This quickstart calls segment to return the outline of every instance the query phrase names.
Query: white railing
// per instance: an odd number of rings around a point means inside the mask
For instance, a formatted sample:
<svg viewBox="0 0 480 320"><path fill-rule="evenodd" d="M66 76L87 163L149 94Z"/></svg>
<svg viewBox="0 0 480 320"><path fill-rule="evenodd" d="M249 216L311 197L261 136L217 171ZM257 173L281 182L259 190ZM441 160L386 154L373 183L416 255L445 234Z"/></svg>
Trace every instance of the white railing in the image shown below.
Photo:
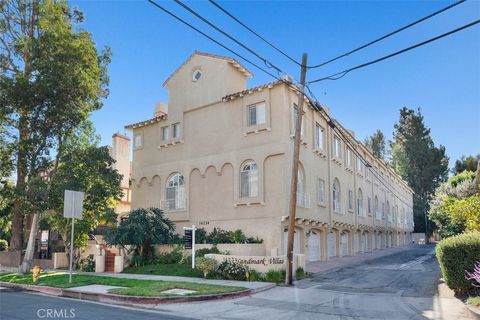
<svg viewBox="0 0 480 320"><path fill-rule="evenodd" d="M310 194L306 193L297 193L297 206L303 208L309 208L311 207L310 202Z"/></svg>
<svg viewBox="0 0 480 320"><path fill-rule="evenodd" d="M160 208L165 211L181 211L186 209L186 198L182 198L180 199L171 199L161 200L160 204Z"/></svg>

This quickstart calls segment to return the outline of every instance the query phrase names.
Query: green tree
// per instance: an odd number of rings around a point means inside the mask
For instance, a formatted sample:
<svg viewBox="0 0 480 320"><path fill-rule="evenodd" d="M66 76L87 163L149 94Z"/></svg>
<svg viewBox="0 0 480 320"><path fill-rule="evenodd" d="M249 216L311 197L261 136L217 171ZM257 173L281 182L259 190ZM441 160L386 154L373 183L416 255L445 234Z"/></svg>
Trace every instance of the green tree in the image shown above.
<svg viewBox="0 0 480 320"><path fill-rule="evenodd" d="M424 118L420 111L415 111L405 107L400 110L400 118L394 127L393 140L391 144L392 159L391 164L395 171L403 177L414 191L413 204L415 232L430 232L432 229L426 230L425 221L425 215L428 210L428 201L438 186L447 179L448 173L448 158L445 153L445 148L442 146L436 147L430 135L430 129L425 126Z"/></svg>
<svg viewBox="0 0 480 320"><path fill-rule="evenodd" d="M478 163L480 162L480 154L475 155L477 156L471 156L473 155L467 156L468 157L463 156L455 162L455 166L453 172L454 174L458 174L464 171L473 171L473 172L477 170Z"/></svg>
<svg viewBox="0 0 480 320"><path fill-rule="evenodd" d="M125 249L130 245L133 247L127 251L134 251L136 255L148 260L152 258L154 254L154 244L165 244L170 242L174 236L175 225L164 215L163 211L157 208L149 208L145 209L141 208L130 212L127 218L121 221L118 227L112 230L105 235L105 239L109 245L118 245Z"/></svg>
<svg viewBox="0 0 480 320"><path fill-rule="evenodd" d="M386 158L387 153L385 137L383 133L378 129L377 129L373 135L368 137L364 140L365 145L370 149L375 156L383 160L387 159Z"/></svg>
<svg viewBox="0 0 480 320"><path fill-rule="evenodd" d="M101 99L107 95L108 78L106 68L110 58L109 49L99 54L89 32L74 27L84 18L78 10L71 11L66 1L40 0L5 0L0 2L0 108L9 130L13 134L10 138L14 149L16 185L12 224L11 250L21 250L23 241L24 214L31 213L38 214L43 208L43 203L39 204L28 197L38 198L34 191L44 191L36 187L42 183L37 181L41 171L48 172L49 176L45 188L49 188L48 181L53 180L59 160L63 153L63 142L69 134L95 110L102 106ZM38 216L34 215L32 229L35 233ZM52 161L52 153L56 157Z"/></svg>

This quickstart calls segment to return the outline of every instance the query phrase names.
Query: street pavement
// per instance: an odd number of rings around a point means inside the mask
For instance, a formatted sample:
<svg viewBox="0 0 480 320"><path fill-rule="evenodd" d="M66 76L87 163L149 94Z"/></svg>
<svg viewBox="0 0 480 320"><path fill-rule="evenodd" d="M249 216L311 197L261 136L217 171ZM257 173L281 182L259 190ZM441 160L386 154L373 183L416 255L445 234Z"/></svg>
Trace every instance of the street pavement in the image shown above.
<svg viewBox="0 0 480 320"><path fill-rule="evenodd" d="M464 306L440 280L439 266L434 255L434 247L415 245L400 250L397 248L387 249L382 254L350 264L328 271L317 273L306 279L296 282L295 287L285 287L281 286L246 297L228 300L143 306L151 309L147 311L142 311L69 299L51 297L24 292L14 292L6 289L0 290L0 319L48 319L36 315L39 309L75 309L75 319L217 319L253 319L257 320L308 319L330 320L359 319L415 320L421 319L456 320L468 319L467 312ZM385 254L390 250L391 255Z"/></svg>

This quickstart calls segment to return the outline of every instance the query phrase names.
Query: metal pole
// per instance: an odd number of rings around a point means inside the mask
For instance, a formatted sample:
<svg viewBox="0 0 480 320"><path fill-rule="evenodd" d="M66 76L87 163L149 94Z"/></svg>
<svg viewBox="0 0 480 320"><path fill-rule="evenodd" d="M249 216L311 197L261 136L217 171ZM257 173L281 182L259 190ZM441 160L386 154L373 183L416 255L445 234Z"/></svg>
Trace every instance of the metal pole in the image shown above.
<svg viewBox="0 0 480 320"><path fill-rule="evenodd" d="M294 233L297 197L297 191L299 156L300 149L301 129L303 112L304 94L305 81L306 77L307 54L303 53L302 60L299 98L298 102L297 119L295 126L295 134L293 156L290 197L289 208L289 220L288 237L287 256L288 264L287 262L286 284L291 285L292 284L294 245Z"/></svg>
<svg viewBox="0 0 480 320"><path fill-rule="evenodd" d="M71 285L72 281L72 277L73 261L73 256L74 238L74 224L75 218L72 217L71 237L70 250L70 256L69 275L69 282Z"/></svg>
<svg viewBox="0 0 480 320"><path fill-rule="evenodd" d="M194 224L192 227L192 269L196 268L195 267L195 229L196 231L195 226Z"/></svg>

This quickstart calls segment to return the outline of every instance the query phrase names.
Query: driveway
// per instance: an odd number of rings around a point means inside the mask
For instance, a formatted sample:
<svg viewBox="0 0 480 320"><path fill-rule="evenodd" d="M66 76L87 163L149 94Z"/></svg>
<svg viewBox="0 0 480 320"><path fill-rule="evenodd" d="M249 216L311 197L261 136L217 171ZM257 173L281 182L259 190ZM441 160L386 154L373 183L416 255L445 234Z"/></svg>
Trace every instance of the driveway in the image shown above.
<svg viewBox="0 0 480 320"><path fill-rule="evenodd" d="M177 315L203 319L253 319L257 320L278 319L368 319L443 319L447 320L468 319L466 310L461 302L453 297L450 290L440 281L439 267L435 257L433 246L412 246L405 250L392 250L392 254L371 259L352 266L344 267L339 270L313 274L310 278L297 282L296 287L279 287L244 298L224 301L169 305L159 305L154 309Z"/></svg>

